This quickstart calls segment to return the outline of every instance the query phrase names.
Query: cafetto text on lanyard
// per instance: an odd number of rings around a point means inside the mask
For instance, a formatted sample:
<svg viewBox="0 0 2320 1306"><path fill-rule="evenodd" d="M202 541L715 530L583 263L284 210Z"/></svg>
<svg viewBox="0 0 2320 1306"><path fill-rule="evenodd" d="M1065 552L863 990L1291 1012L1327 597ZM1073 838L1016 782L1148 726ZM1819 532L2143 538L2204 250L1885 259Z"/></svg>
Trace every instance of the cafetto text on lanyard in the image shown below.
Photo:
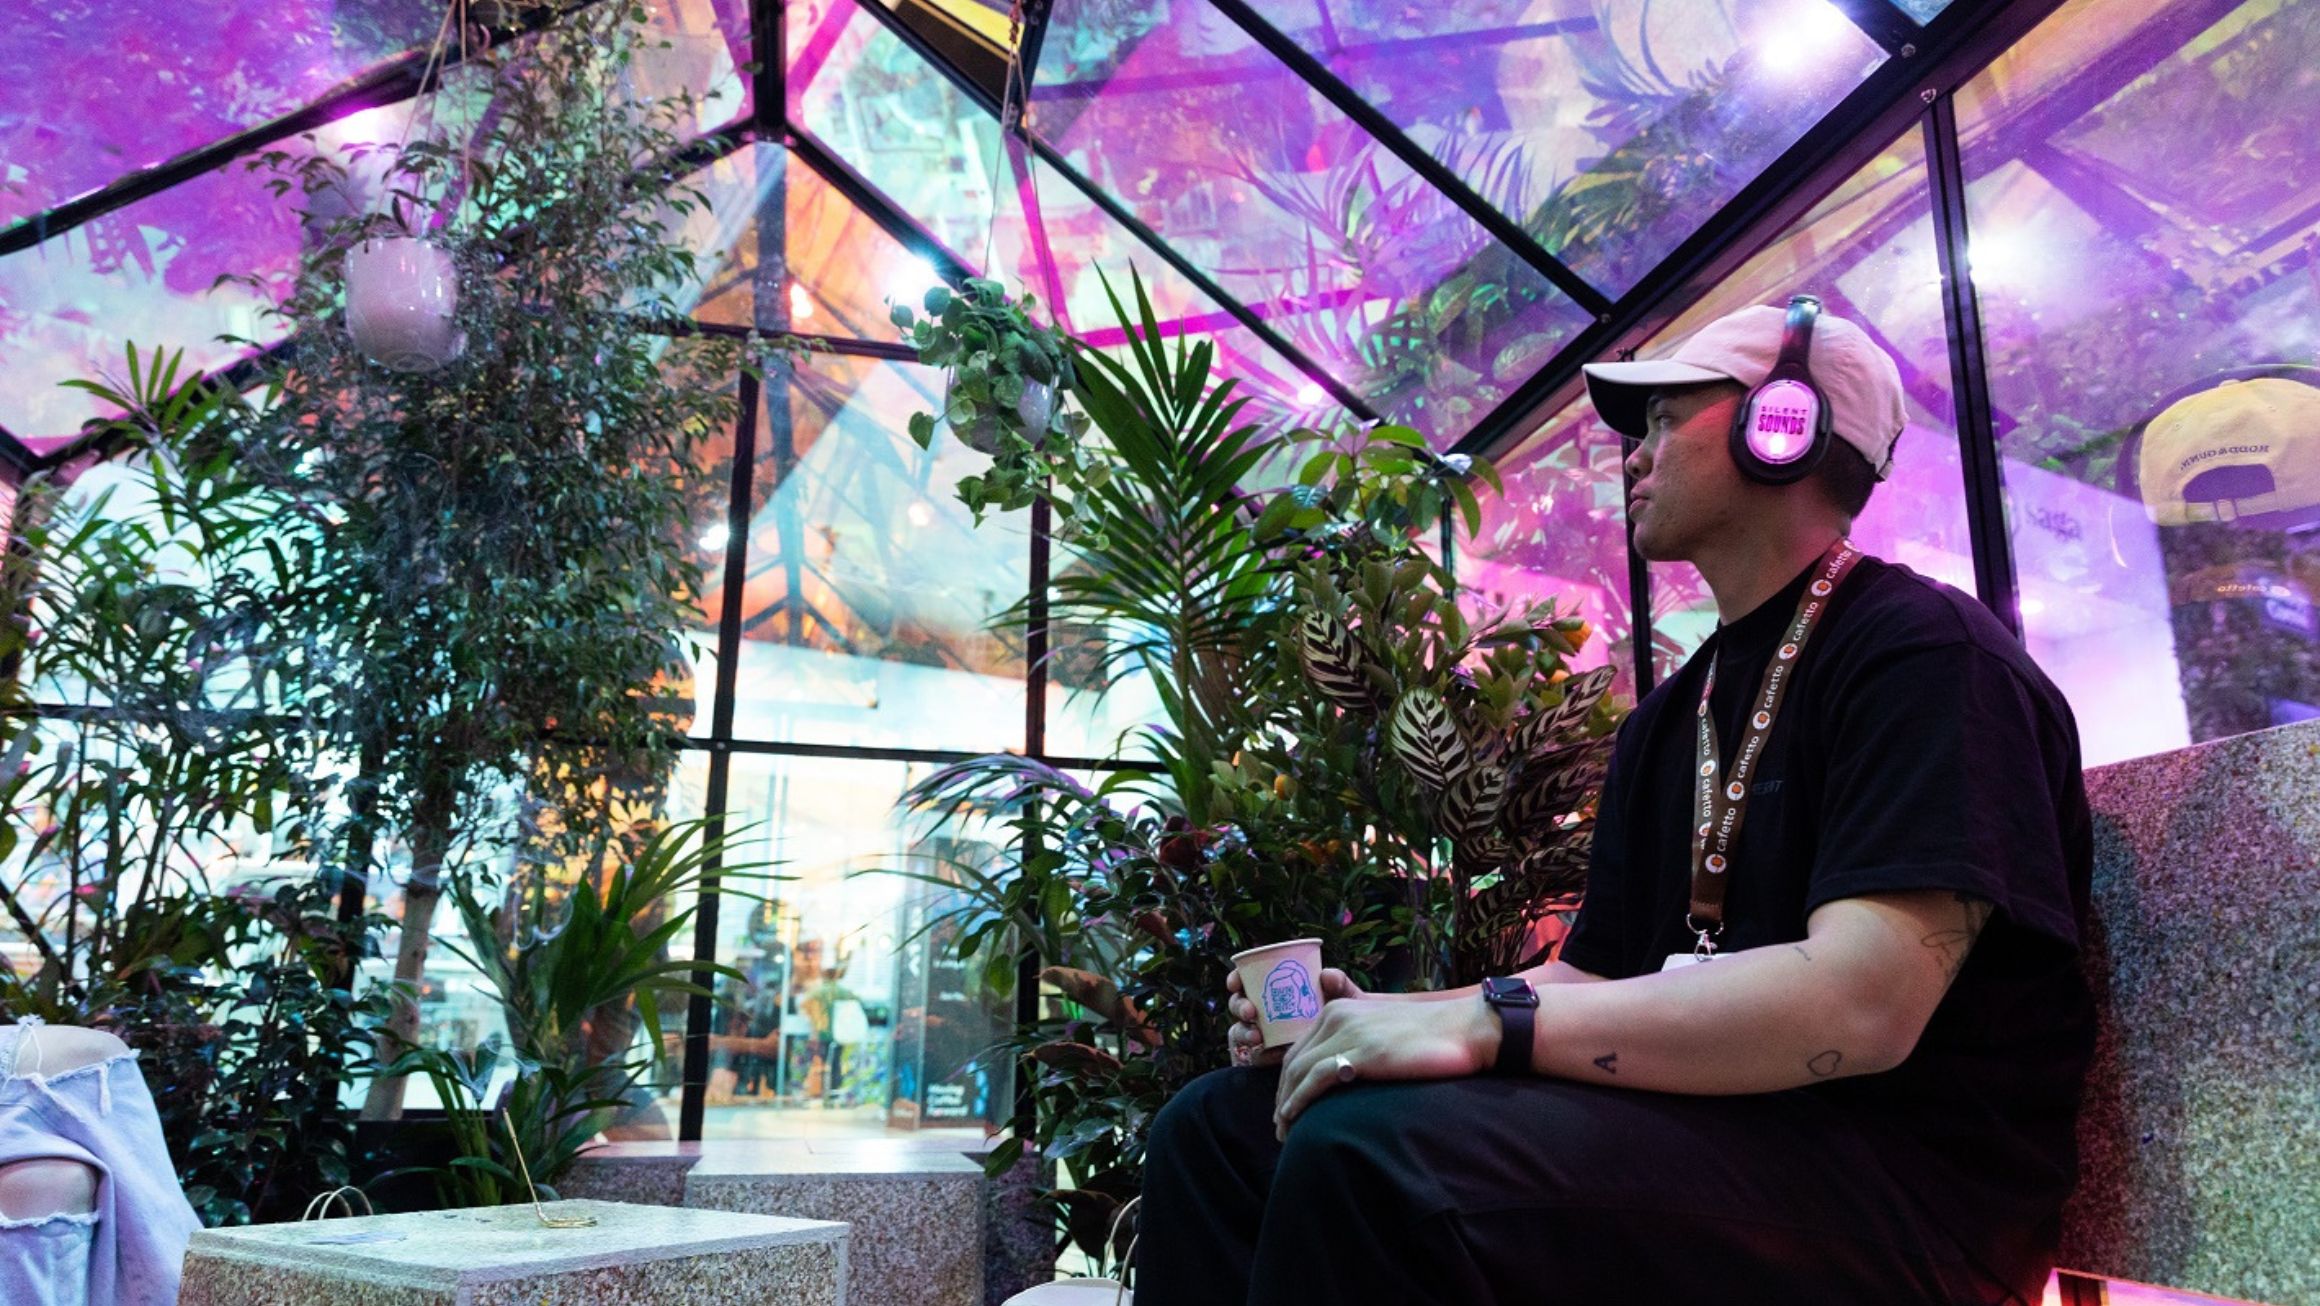
<svg viewBox="0 0 2320 1306"><path fill-rule="evenodd" d="M1715 937L1721 932L1730 865L1747 809L1752 777L1776 722L1806 644L1826 612L1834 594L1863 555L1847 540L1840 539L1820 557L1784 638L1767 667L1736 756L1724 774L1710 702L1716 679L1716 659L1710 659L1697 713L1696 824L1692 845L1692 874L1687 927L1697 936L1694 952L1670 957L1663 969L1712 959L1716 953Z"/></svg>

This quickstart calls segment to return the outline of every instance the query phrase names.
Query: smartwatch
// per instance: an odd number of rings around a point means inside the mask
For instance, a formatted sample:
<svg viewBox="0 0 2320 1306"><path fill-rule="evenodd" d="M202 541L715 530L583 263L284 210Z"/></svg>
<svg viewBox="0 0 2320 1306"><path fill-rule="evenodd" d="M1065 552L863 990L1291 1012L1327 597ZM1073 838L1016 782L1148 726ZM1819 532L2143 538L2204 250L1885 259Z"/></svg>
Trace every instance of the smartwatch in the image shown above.
<svg viewBox="0 0 2320 1306"><path fill-rule="evenodd" d="M1528 1075L1533 1073L1532 1058L1535 1012L1540 1003L1537 993L1528 981L1512 977L1496 977L1483 980L1481 987L1482 999L1498 1013L1502 1027L1502 1037L1493 1073L1500 1075Z"/></svg>

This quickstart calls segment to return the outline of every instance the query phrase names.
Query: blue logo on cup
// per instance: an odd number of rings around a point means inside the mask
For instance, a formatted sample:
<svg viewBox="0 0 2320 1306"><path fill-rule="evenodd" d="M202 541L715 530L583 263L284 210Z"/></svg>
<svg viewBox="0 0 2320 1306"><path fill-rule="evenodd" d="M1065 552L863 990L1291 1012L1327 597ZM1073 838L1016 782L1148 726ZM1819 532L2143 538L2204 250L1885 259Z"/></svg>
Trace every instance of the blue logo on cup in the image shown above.
<svg viewBox="0 0 2320 1306"><path fill-rule="evenodd" d="M1310 973L1302 962L1292 959L1280 962L1268 973L1263 988L1263 1018L1270 1021L1284 1021L1317 1018L1322 1005Z"/></svg>

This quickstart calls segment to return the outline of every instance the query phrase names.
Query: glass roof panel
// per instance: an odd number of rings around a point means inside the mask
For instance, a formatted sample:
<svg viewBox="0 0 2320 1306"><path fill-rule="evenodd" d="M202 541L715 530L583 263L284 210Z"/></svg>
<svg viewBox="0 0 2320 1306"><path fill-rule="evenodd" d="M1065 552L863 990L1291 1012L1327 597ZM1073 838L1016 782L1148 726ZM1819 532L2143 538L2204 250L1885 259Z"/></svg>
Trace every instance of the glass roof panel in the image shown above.
<svg viewBox="0 0 2320 1306"><path fill-rule="evenodd" d="M242 160L183 182L0 260L0 353L13 364L0 377L0 424L38 451L69 441L98 410L89 396L59 386L65 380L120 372L126 343L184 351L186 367L212 370L235 363L246 351L216 339L224 333L267 342L279 337L279 324L264 314L279 295L259 295L243 284L216 285L226 275L256 276L273 289L292 274L304 239L298 212L308 202L298 194L279 199L268 190L276 175ZM349 147L402 140L407 121L429 101L406 101L357 112L282 146L289 153L320 152L348 163L347 203L365 203L381 190L386 154L375 149L350 162Z"/></svg>
<svg viewBox="0 0 2320 1306"><path fill-rule="evenodd" d="M730 325L775 325L777 311L786 311L790 327L801 332L884 341L897 336L888 318L887 300L916 300L936 279L931 267L895 240L813 170L781 149L756 144L687 179L710 198L709 207L686 218L684 241L697 255L703 295L693 315L704 321ZM760 279L763 205L781 194L789 287ZM787 296L778 310L774 296Z"/></svg>
<svg viewBox="0 0 2320 1306"><path fill-rule="evenodd" d="M441 27L442 0L215 0L192 22L170 0L31 0L24 12L12 12L0 42L0 226L307 105L340 83L394 56L432 43ZM702 102L696 128L705 131L740 117L747 110L748 0L651 0L652 26L665 47L640 50L631 85L655 96L687 91Z"/></svg>
<svg viewBox="0 0 2320 1306"><path fill-rule="evenodd" d="M954 254L969 263L981 263L1003 166L997 122L854 0L806 0L786 6L791 66L788 88L790 119L859 173Z"/></svg>
<svg viewBox="0 0 2320 1306"><path fill-rule="evenodd" d="M1072 58L1057 62L1063 96L1040 103L1032 126L1088 176L1243 302L1263 313L1311 314L1317 327L1297 343L1380 411L1420 427L1439 445L1450 444L1590 318L1210 6L1169 0L1163 21L1139 36L1100 47L1093 58L1108 70L1092 77ZM1058 0L1048 38L1084 25L1117 31L1119 18L1103 0Z"/></svg>
<svg viewBox="0 0 2320 1306"><path fill-rule="evenodd" d="M1061 303L1061 323L1085 344L1112 351L1126 342L1103 286L1106 277L1128 311L1135 312L1130 269L1141 278L1164 338L1205 337L1217 344L1217 374L1238 379L1253 402L1244 420L1273 424L1320 422L1341 412L1323 389L1041 159L1021 150L1018 161L1029 166L1028 185L1018 182L1004 195L993 225L991 266L1008 284L1028 289L1046 303Z"/></svg>
<svg viewBox="0 0 2320 1306"><path fill-rule="evenodd" d="M1623 293L1808 130L1882 61L1880 50L1829 0L1772 0L1653 6L1646 0L1479 0L1423 7L1390 0L1252 0L1252 5L1495 207L1533 232L1579 274L1614 298Z"/></svg>
<svg viewBox="0 0 2320 1306"><path fill-rule="evenodd" d="M1920 25L1929 24L1951 5L1952 0L1891 0L1892 3Z"/></svg>
<svg viewBox="0 0 2320 1306"><path fill-rule="evenodd" d="M21 0L11 5L0 42L0 224L34 213L298 107L375 62L431 40L443 14L436 0L215 0L190 15L181 0Z"/></svg>
<svg viewBox="0 0 2320 1306"><path fill-rule="evenodd" d="M1002 514L977 527L954 494L958 478L985 468L985 458L948 439L922 451L904 432L908 414L937 407L943 380L934 368L858 357L810 354L795 361L787 402L761 404L742 618L744 636L736 699L737 737L847 745L1019 750L1024 732L1024 651L1019 635L987 629L986 620L1021 597L1029 583L1028 514Z"/></svg>
<svg viewBox="0 0 2320 1306"><path fill-rule="evenodd" d="M126 342L184 352L186 368L213 369L231 364L244 351L215 339L223 333L262 339L277 328L262 314L278 300L240 284L213 286L221 275L250 274L269 279L286 278L294 269L302 239L296 214L267 190L267 179L237 166L200 176L0 261L0 353L10 364L0 371L0 424L39 451L69 440L99 410L90 396L59 386L68 379L121 374Z"/></svg>

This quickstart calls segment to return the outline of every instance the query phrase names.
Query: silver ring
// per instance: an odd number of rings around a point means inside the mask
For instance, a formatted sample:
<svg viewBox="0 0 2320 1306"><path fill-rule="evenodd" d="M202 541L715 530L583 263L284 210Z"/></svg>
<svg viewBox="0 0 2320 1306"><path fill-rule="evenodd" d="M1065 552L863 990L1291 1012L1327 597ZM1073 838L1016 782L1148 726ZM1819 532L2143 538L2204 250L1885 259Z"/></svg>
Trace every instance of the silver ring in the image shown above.
<svg viewBox="0 0 2320 1306"><path fill-rule="evenodd" d="M1340 1054L1332 1058L1336 1064L1335 1077L1339 1083L1349 1083L1354 1081L1356 1077L1356 1068L1350 1058L1344 1054Z"/></svg>

